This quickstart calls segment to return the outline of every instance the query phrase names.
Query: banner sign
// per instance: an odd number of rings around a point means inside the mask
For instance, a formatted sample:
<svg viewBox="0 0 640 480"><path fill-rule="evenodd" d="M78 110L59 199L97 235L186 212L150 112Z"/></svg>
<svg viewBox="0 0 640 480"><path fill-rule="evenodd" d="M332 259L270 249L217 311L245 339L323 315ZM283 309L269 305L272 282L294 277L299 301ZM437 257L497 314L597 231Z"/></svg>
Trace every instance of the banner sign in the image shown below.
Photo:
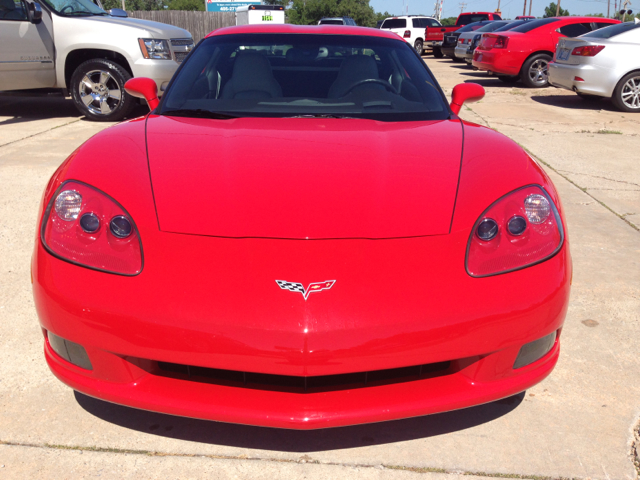
<svg viewBox="0 0 640 480"><path fill-rule="evenodd" d="M211 12L235 12L238 7L250 5L259 5L262 3L259 1L235 1L205 0L206 4L206 11Z"/></svg>

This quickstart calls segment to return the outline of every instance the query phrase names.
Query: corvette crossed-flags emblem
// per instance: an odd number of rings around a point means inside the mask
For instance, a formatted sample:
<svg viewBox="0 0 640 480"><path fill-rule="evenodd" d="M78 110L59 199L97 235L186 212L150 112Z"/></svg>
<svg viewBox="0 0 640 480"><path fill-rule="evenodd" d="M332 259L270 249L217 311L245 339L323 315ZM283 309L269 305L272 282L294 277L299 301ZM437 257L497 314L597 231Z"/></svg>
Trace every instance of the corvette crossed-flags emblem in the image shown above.
<svg viewBox="0 0 640 480"><path fill-rule="evenodd" d="M290 282L281 280L276 280L276 282L281 289L288 290L293 292L297 292L301 293L306 301L310 293L318 292L330 289L334 284L337 280L332 280L320 282L312 283L305 289L301 283Z"/></svg>

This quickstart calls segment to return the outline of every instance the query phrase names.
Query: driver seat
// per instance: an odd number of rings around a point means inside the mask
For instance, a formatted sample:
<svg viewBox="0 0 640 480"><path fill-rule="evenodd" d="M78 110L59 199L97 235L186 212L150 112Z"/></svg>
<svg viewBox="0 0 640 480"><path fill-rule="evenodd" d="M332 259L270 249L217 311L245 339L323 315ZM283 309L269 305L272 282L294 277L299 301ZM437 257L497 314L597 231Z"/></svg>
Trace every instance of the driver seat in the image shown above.
<svg viewBox="0 0 640 480"><path fill-rule="evenodd" d="M328 93L328 98L339 98L345 96L353 85L361 81L369 79L379 79L378 69L375 61L370 55L354 55L345 58L340 67L336 80L331 86ZM379 89L385 90L382 85L368 85L364 84L356 88Z"/></svg>
<svg viewBox="0 0 640 480"><path fill-rule="evenodd" d="M26 16L22 14L22 12L17 10L14 0L0 0L0 19L13 20L26 20Z"/></svg>

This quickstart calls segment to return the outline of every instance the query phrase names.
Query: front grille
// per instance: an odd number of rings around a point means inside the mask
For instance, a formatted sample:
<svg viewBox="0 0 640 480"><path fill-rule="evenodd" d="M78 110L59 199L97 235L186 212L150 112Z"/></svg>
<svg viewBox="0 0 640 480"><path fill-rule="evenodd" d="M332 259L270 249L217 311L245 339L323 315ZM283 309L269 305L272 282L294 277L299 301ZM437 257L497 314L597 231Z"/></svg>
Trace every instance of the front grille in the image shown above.
<svg viewBox="0 0 640 480"><path fill-rule="evenodd" d="M170 40L172 46L184 46L193 45L193 42L194 43L192 38L176 38Z"/></svg>
<svg viewBox="0 0 640 480"><path fill-rule="evenodd" d="M174 52L175 57L175 61L178 63L182 63L187 56L189 52Z"/></svg>
<svg viewBox="0 0 640 480"><path fill-rule="evenodd" d="M308 377L265 374L191 366L165 362L158 362L159 372L155 373L162 376L198 382L254 389L299 393L312 393L352 389L414 381L446 375L452 373L451 362L444 362L390 369L353 373Z"/></svg>

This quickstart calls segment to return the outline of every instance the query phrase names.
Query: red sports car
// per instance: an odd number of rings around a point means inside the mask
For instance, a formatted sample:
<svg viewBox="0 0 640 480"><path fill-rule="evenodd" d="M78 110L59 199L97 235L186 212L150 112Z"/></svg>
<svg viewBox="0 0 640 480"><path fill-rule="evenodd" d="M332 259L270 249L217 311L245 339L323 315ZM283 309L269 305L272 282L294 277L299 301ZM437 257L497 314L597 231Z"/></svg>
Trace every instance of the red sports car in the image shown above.
<svg viewBox="0 0 640 480"><path fill-rule="evenodd" d="M529 88L539 88L548 86L548 63L552 60L559 39L565 37L576 37L585 33L620 22L614 19L591 17L553 17L537 20L533 20L505 32L484 34L480 43L474 53L472 65L480 70L488 71L498 75L501 80L508 82L520 80Z"/></svg>
<svg viewBox="0 0 640 480"><path fill-rule="evenodd" d="M104 130L79 147L56 171L44 192L32 265L35 303L44 335L44 354L53 373L73 389L107 401L157 412L229 422L299 429L322 428L422 415L481 404L517 394L546 378L556 363L570 288L571 264L561 204L553 184L537 163L514 142L490 129L462 121L457 115L463 102L481 99L485 91L475 83L456 86L451 106L424 62L399 36L384 31L356 27L238 26L217 30L191 51L158 103L156 85L149 79L131 79L125 88L148 100L151 114Z"/></svg>

